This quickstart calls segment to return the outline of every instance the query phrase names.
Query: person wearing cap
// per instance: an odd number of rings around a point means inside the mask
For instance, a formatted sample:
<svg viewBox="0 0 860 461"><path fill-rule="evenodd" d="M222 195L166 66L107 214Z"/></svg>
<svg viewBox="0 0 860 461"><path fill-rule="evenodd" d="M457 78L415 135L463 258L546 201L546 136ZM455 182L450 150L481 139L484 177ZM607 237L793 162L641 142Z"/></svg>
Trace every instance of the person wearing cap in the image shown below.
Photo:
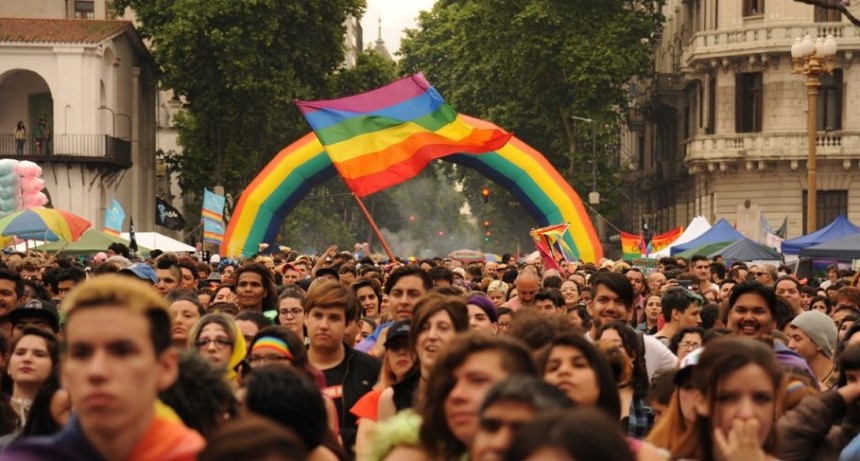
<svg viewBox="0 0 860 461"><path fill-rule="evenodd" d="M119 271L119 275L129 275L154 286L158 281L155 270L150 266L144 263L135 263Z"/></svg>
<svg viewBox="0 0 860 461"><path fill-rule="evenodd" d="M291 263L286 263L281 267L282 277L282 281L284 285L288 285L297 283L302 277L301 273L295 265Z"/></svg>
<svg viewBox="0 0 860 461"><path fill-rule="evenodd" d="M832 320L825 314L819 311L813 310L804 312L793 319L789 327L789 340L788 347L803 357L818 379L821 390L828 390L835 386L838 379L838 373L833 361L833 354L836 346L838 331Z"/></svg>
<svg viewBox="0 0 860 461"><path fill-rule="evenodd" d="M53 303L49 301L40 299L32 299L21 305L18 306L9 313L9 319L13 328L13 336L19 336L24 329L29 326L37 327L58 334L60 330L59 316L57 306Z"/></svg>
<svg viewBox="0 0 860 461"><path fill-rule="evenodd" d="M370 441L368 434L378 420L378 409L380 396L385 389L403 380L412 369L414 360L409 348L409 334L411 326L411 320L396 321L390 328L383 333L383 342L385 351L382 357L382 366L378 381L372 390L359 399L349 411L358 419L358 430L356 440L356 451L360 454Z"/></svg>
<svg viewBox="0 0 860 461"><path fill-rule="evenodd" d="M340 276L338 271L330 267L324 267L319 269L315 273L315 277L320 278L326 278L330 280L336 281L340 281Z"/></svg>
<svg viewBox="0 0 860 461"><path fill-rule="evenodd" d="M494 334L498 333L498 317L495 305L488 297L482 294L477 294L470 297L467 301L467 306L469 321L469 325L472 330L478 331L482 331Z"/></svg>
<svg viewBox="0 0 860 461"><path fill-rule="evenodd" d="M220 274L220 280L222 284L232 284L234 280L234 274L239 265L235 260L228 258L223 259L218 263L216 271Z"/></svg>

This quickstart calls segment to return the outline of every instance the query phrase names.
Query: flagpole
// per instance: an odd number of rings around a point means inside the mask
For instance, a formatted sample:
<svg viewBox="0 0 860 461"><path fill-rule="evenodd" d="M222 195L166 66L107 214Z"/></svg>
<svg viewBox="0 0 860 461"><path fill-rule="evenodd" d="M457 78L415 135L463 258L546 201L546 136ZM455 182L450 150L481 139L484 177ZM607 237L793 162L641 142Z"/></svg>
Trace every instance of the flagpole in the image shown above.
<svg viewBox="0 0 860 461"><path fill-rule="evenodd" d="M359 207L365 216L371 227L374 233L380 242L388 256L390 262L394 262L395 258L394 254L388 245L381 233L372 217L367 209L357 194L353 193L352 195L355 199Z"/></svg>

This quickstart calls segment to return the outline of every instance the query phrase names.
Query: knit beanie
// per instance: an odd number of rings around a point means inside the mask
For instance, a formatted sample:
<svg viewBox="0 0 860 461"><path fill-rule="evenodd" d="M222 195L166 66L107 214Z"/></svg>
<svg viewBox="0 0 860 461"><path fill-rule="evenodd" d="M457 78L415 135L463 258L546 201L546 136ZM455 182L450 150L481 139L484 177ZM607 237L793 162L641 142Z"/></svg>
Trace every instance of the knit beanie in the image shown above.
<svg viewBox="0 0 860 461"><path fill-rule="evenodd" d="M472 304L477 306L485 312L492 323L498 322L498 315L494 303L485 295L481 294L477 294L472 296L467 300L467 304Z"/></svg>
<svg viewBox="0 0 860 461"><path fill-rule="evenodd" d="M832 358L837 341L838 331L831 318L825 314L816 310L810 310L802 313L792 320L791 325L803 331L821 350L826 357Z"/></svg>

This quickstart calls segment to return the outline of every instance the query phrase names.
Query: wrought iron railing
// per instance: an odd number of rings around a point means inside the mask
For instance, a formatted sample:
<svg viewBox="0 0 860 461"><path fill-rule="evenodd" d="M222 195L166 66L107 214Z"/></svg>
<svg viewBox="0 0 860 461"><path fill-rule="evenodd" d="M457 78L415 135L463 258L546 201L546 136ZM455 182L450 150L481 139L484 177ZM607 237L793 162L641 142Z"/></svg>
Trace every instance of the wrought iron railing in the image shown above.
<svg viewBox="0 0 860 461"><path fill-rule="evenodd" d="M65 161L72 157L82 157L90 159L104 158L125 165L131 165L131 142L111 136L94 134L58 134L45 138L40 138L33 134L29 134L23 142L16 140L13 133L0 133L0 156L25 159L29 157L37 157L43 161L48 157L62 157Z"/></svg>

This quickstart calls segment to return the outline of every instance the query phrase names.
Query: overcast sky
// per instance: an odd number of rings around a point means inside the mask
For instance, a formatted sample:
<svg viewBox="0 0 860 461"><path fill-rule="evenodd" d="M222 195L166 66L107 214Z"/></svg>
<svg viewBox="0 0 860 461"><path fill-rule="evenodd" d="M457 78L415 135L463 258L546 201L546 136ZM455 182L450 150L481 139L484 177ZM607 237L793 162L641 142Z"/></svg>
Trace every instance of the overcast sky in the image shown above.
<svg viewBox="0 0 860 461"><path fill-rule="evenodd" d="M416 21L419 11L430 9L436 0L367 0L367 10L362 20L363 35L365 48L370 44L374 44L379 35L378 20L382 18L382 37L388 50L393 54L399 49L403 28L416 28Z"/></svg>

